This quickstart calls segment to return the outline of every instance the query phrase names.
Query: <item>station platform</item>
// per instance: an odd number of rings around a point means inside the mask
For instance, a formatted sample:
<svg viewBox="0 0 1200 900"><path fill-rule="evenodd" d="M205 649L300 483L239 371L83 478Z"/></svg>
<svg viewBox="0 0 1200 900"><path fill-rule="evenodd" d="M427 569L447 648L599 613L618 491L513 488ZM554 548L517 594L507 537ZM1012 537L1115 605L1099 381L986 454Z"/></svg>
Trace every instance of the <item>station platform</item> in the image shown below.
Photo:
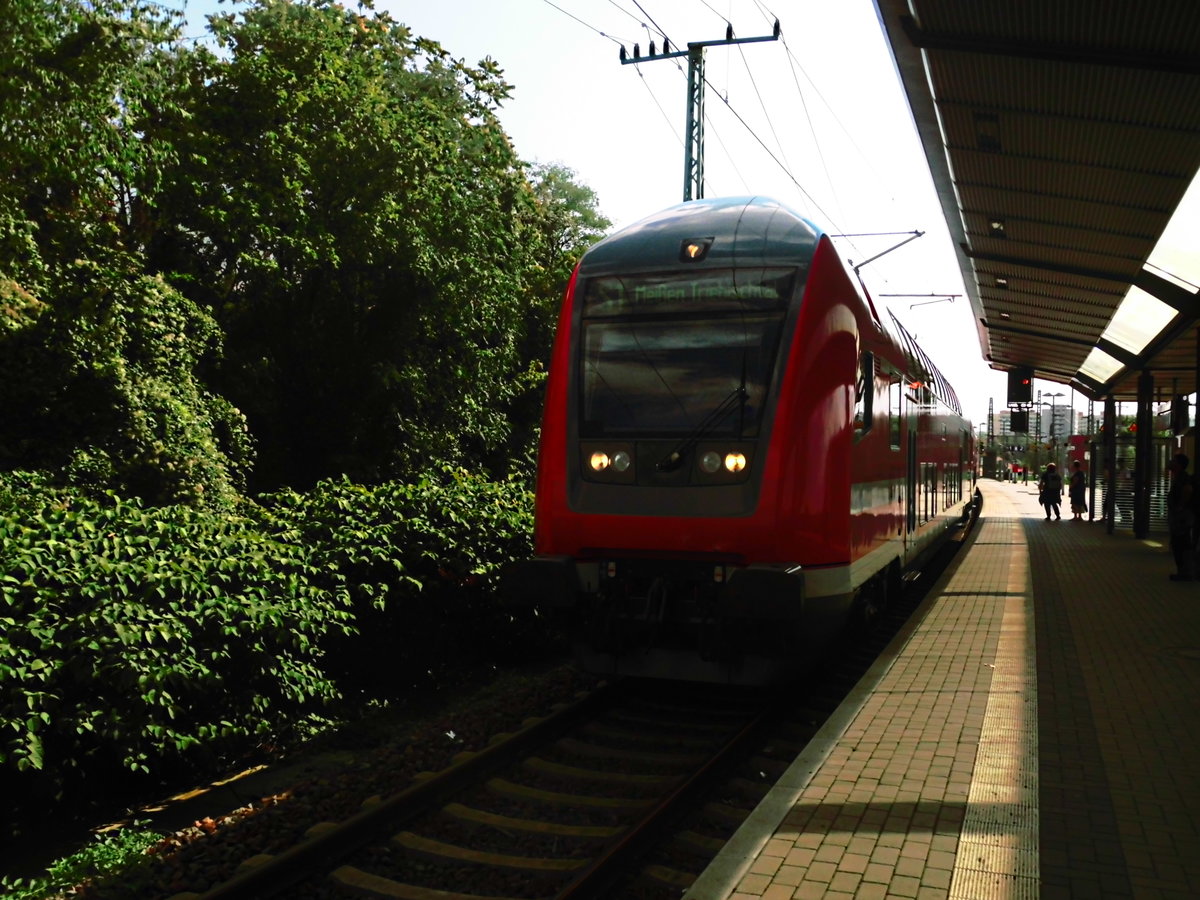
<svg viewBox="0 0 1200 900"><path fill-rule="evenodd" d="M1127 530L1108 535L1100 521L1045 520L1033 485L982 481L983 511L965 545L911 621L737 834L687 892L683 900L782 900L786 898L954 898L960 900L1003 898L1200 898L1200 584L1168 580L1174 568L1165 535L1139 541Z"/></svg>

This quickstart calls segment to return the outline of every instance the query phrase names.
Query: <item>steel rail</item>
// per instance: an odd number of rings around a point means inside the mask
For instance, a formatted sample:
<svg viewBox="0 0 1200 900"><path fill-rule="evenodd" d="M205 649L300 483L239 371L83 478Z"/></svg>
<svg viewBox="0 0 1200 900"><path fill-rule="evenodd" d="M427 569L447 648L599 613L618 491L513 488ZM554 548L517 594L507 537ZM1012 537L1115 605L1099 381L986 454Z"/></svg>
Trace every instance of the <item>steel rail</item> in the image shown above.
<svg viewBox="0 0 1200 900"><path fill-rule="evenodd" d="M199 900L255 900L274 896L321 871L329 871L336 862L368 844L383 832L401 826L471 784L510 764L513 759L556 734L565 733L582 720L592 715L597 707L614 701L618 684L605 685L575 703L452 765L434 777L411 786L367 808L329 829L320 831L290 848L254 866L246 868L200 896Z"/></svg>

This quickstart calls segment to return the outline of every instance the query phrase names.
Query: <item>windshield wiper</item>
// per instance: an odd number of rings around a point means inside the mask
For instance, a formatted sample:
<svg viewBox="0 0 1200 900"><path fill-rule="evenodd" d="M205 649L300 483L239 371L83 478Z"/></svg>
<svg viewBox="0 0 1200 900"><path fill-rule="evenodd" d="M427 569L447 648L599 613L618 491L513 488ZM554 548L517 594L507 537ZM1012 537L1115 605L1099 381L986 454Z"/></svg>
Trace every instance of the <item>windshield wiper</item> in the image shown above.
<svg viewBox="0 0 1200 900"><path fill-rule="evenodd" d="M657 471L671 471L678 467L686 454L696 443L709 433L736 409L743 412L748 395L745 386L740 384L690 432L671 452L656 464Z"/></svg>

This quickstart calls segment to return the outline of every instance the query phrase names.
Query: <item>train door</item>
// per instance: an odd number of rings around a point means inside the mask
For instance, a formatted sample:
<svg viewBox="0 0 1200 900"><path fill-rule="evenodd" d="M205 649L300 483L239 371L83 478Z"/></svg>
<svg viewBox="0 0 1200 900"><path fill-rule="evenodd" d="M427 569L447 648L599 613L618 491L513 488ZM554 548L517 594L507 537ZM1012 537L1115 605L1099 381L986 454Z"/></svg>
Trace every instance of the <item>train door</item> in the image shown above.
<svg viewBox="0 0 1200 900"><path fill-rule="evenodd" d="M905 453L906 459L906 515L905 522L906 546L909 542L909 537L916 531L918 520L918 507L921 501L920 484L918 480L919 471L918 450L918 410L905 391L901 393L904 398L904 410L906 429Z"/></svg>
<svg viewBox="0 0 1200 900"><path fill-rule="evenodd" d="M901 374L890 365L882 364L881 369L888 377L888 414L891 451L900 454L899 465L891 470L898 488L898 476L903 472L903 486L898 499L902 500L902 508L898 523L898 535L905 554L908 550L911 534L916 530L919 500L918 481L916 409L907 396Z"/></svg>

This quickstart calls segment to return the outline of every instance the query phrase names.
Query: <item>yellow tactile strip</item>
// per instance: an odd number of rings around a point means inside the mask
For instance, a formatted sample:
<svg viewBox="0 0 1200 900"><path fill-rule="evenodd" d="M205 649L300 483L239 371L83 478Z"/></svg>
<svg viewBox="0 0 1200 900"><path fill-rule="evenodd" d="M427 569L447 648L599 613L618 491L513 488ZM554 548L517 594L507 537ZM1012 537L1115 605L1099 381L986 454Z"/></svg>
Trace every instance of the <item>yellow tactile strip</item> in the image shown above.
<svg viewBox="0 0 1200 900"><path fill-rule="evenodd" d="M1001 495L959 564L933 589L926 614L900 651L867 676L842 721L832 720L797 760L765 804L731 842L723 862L714 863L685 896L685 900L739 900L915 898L985 898L1037 896L1037 779L1036 704L1028 564L1022 539ZM772 830L764 820L779 815L772 838L754 838Z"/></svg>
<svg viewBox="0 0 1200 900"><path fill-rule="evenodd" d="M996 522L988 533L1007 531L1012 537L999 639L994 656L993 672L950 889L953 900L979 900L983 898L1035 898L1039 896L1037 655L1034 640L1032 588L1027 549L1019 533L1019 519Z"/></svg>

